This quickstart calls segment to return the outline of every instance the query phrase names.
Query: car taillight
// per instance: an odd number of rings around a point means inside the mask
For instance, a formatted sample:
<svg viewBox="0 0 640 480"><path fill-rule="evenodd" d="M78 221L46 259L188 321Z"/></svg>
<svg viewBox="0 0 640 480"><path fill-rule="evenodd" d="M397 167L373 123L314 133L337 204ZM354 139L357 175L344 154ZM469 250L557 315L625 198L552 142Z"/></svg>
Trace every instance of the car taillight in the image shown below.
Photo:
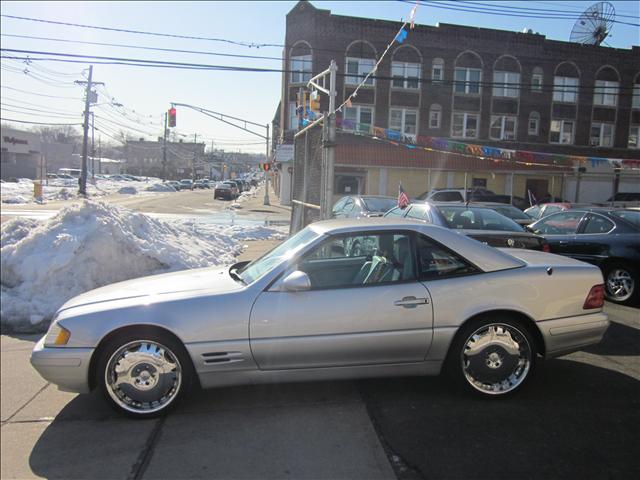
<svg viewBox="0 0 640 480"><path fill-rule="evenodd" d="M548 253L552 252L551 251L550 247L548 243L544 243L542 246L542 251Z"/></svg>
<svg viewBox="0 0 640 480"><path fill-rule="evenodd" d="M602 308L604 304L605 293L603 284L599 284L592 287L587 297L583 306L583 309L589 309Z"/></svg>

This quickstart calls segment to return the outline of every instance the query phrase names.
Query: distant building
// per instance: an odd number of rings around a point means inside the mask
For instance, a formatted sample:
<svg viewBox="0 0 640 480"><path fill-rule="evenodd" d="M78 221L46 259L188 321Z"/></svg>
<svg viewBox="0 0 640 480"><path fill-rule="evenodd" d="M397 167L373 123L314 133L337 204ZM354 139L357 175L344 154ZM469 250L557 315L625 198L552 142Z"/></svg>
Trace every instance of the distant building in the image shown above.
<svg viewBox="0 0 640 480"><path fill-rule="evenodd" d="M334 195L350 193L397 195L399 181L411 197L433 188L462 188L465 178L468 186L484 187L499 193L526 197L529 190L538 198L548 193L574 200L576 181L576 164L547 162L498 163L481 155L467 156L421 149L411 150L371 139L373 128L392 130L412 139L427 137L500 148L568 156L640 159L640 47L621 49L549 40L544 35L444 24L434 26L416 25L402 44L396 42L349 106L337 114L340 128L336 141ZM291 144L299 123L296 111L297 96L312 76L325 70L333 59L338 65L336 105L344 101L376 63L402 24L398 22L336 15L302 0L287 14L282 91L279 122L280 143ZM602 201L609 197L615 184L620 191L640 191L639 169L623 169L619 183L613 181L614 169L609 166L606 176L587 161L582 172L580 200ZM311 164L309 184L313 194L320 183L320 169ZM321 159L319 139L310 142L310 158ZM300 198L302 177L295 176L294 198ZM321 95L321 111L328 110L327 95ZM294 169L299 169L297 148Z"/></svg>
<svg viewBox="0 0 640 480"><path fill-rule="evenodd" d="M163 167L163 141L146 141L142 139L138 141L127 141L124 149L126 161L126 173L145 176L162 177ZM190 178L192 174L192 166L195 170L204 157L205 143L181 142L167 142L166 165L166 179L173 179Z"/></svg>
<svg viewBox="0 0 640 480"><path fill-rule="evenodd" d="M1 128L0 134L1 138L0 163L1 179L20 178L26 178L35 179L39 174L39 170L41 162L41 144L39 136L34 133L8 128Z"/></svg>

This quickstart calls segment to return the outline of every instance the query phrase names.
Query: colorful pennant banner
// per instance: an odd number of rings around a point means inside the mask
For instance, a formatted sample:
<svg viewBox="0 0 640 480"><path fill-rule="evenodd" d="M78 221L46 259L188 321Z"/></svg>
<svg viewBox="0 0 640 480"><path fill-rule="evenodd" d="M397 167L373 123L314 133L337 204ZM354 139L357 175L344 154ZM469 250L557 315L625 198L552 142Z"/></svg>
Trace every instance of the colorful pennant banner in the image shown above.
<svg viewBox="0 0 640 480"><path fill-rule="evenodd" d="M447 139L420 135L415 137L404 135L397 131L354 122L348 119L336 118L336 124L342 131L359 135L365 136L397 146L403 146L409 149L421 149L425 151L432 151L457 154L462 156L501 161L509 161L530 166L567 167L589 164L593 167L608 164L616 168L640 168L640 159L618 159L612 158L579 156L517 150L470 144Z"/></svg>

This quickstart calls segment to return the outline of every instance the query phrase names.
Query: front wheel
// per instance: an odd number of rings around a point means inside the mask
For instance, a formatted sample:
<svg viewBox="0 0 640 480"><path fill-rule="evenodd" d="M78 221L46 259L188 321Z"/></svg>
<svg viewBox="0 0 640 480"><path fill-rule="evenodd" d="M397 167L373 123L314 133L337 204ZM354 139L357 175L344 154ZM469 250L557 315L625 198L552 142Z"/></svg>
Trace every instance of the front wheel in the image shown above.
<svg viewBox="0 0 640 480"><path fill-rule="evenodd" d="M192 364L184 347L172 337L161 332L136 333L132 332L115 337L101 349L97 367L97 380L104 397L115 410L130 417L141 418L149 418L166 414L186 395L192 384L194 374Z"/></svg>
<svg viewBox="0 0 640 480"><path fill-rule="evenodd" d="M611 301L619 303L628 303L633 301L637 295L638 285L638 276L636 271L628 265L616 262L608 265L605 269L604 275L605 279L605 288L606 298Z"/></svg>
<svg viewBox="0 0 640 480"><path fill-rule="evenodd" d="M534 369L536 361L535 344L527 329L518 322L505 317L500 316L495 318L487 318L477 322L472 322L461 329L456 336L450 350L446 367L453 380L467 390L483 396L496 397L510 394L521 388L530 377Z"/></svg>

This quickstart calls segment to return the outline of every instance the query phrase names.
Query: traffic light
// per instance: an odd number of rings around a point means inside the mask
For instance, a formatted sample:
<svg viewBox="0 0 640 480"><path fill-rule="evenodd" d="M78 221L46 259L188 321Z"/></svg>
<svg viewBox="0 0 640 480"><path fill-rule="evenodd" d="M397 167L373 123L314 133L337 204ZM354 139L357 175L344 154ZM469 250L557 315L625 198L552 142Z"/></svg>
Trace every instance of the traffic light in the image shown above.
<svg viewBox="0 0 640 480"><path fill-rule="evenodd" d="M176 109L173 107L169 109L168 114L168 126L171 127L175 127L176 125Z"/></svg>
<svg viewBox="0 0 640 480"><path fill-rule="evenodd" d="M309 97L309 107L311 111L315 113L319 113L320 111L320 96L318 90L313 90L315 91L312 91Z"/></svg>

